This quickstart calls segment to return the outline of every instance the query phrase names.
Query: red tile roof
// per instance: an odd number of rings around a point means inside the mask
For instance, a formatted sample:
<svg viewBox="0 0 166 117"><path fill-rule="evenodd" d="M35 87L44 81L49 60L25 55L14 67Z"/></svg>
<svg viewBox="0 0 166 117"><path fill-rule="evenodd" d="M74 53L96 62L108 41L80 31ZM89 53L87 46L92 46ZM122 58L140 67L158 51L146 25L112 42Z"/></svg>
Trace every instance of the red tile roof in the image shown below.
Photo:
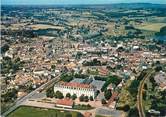
<svg viewBox="0 0 166 117"><path fill-rule="evenodd" d="M103 68L99 68L99 73L102 75L107 75L109 71L107 70L109 69Z"/></svg>
<svg viewBox="0 0 166 117"><path fill-rule="evenodd" d="M74 102L73 101L72 99L65 98L63 99L59 99L56 103L56 104L61 105L72 106Z"/></svg>
<svg viewBox="0 0 166 117"><path fill-rule="evenodd" d="M108 102L108 106L110 104L117 98L118 94L119 93L113 92L112 96L111 97Z"/></svg>
<svg viewBox="0 0 166 117"><path fill-rule="evenodd" d="M162 88L166 87L166 83L161 83L160 86Z"/></svg>
<svg viewBox="0 0 166 117"><path fill-rule="evenodd" d="M75 82L61 82L60 85L62 85L75 88L92 88L93 86L88 84L84 84Z"/></svg>
<svg viewBox="0 0 166 117"><path fill-rule="evenodd" d="M84 117L91 117L92 115L93 114L89 112L85 112L84 115Z"/></svg>

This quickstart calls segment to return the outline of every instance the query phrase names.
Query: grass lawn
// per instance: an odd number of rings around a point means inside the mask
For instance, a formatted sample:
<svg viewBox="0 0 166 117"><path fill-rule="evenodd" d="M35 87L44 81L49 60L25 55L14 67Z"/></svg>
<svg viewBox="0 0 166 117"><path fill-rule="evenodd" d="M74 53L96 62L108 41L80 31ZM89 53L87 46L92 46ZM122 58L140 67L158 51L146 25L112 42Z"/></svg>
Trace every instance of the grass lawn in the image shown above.
<svg viewBox="0 0 166 117"><path fill-rule="evenodd" d="M34 107L22 106L20 107L8 115L7 117L84 117L79 113L77 112L63 111L51 109L38 108Z"/></svg>
<svg viewBox="0 0 166 117"><path fill-rule="evenodd" d="M94 117L110 117L112 116L107 116L97 115Z"/></svg>
<svg viewBox="0 0 166 117"><path fill-rule="evenodd" d="M165 26L166 26L166 23L145 23L145 24L137 26L134 26L137 28L141 30L146 30L151 31L158 32L161 30L159 29Z"/></svg>

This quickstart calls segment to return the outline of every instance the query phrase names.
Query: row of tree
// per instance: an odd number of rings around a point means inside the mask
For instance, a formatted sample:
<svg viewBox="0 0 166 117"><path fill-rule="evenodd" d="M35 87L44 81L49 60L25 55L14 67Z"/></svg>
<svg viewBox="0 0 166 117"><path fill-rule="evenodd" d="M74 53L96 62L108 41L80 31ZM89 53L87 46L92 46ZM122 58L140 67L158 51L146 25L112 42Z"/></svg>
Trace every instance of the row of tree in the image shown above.
<svg viewBox="0 0 166 117"><path fill-rule="evenodd" d="M92 101L94 100L92 96L88 97L88 96L81 95L79 98L80 101L83 102L88 102L89 100Z"/></svg>

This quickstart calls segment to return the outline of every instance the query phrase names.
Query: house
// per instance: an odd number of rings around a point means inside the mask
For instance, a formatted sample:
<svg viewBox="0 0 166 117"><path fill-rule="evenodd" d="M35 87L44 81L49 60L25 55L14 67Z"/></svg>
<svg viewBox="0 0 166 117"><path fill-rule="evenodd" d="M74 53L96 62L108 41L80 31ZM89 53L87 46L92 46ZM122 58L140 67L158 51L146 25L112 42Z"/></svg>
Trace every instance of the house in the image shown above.
<svg viewBox="0 0 166 117"><path fill-rule="evenodd" d="M108 89L114 90L115 86L116 88L115 84L112 84L112 83L108 85L107 88Z"/></svg>
<svg viewBox="0 0 166 117"><path fill-rule="evenodd" d="M118 95L120 95L116 92L113 92L111 97L108 102L108 106L113 109L115 108L116 104L116 100L118 99Z"/></svg>
<svg viewBox="0 0 166 117"><path fill-rule="evenodd" d="M157 74L154 78L154 79L159 86L160 89L162 90L166 89L166 74L163 72L161 72Z"/></svg>
<svg viewBox="0 0 166 117"><path fill-rule="evenodd" d="M99 68L98 71L99 71L99 75L106 76L109 74L109 70L105 68Z"/></svg>
<svg viewBox="0 0 166 117"><path fill-rule="evenodd" d="M92 117L92 113L88 112L85 112L84 115L84 117Z"/></svg>
<svg viewBox="0 0 166 117"><path fill-rule="evenodd" d="M17 94L17 97L20 98L27 95L27 92L21 91L20 90Z"/></svg>
<svg viewBox="0 0 166 117"><path fill-rule="evenodd" d="M74 102L73 100L68 98L63 98L65 99L59 99L56 103L57 108L58 107L69 108L73 108Z"/></svg>

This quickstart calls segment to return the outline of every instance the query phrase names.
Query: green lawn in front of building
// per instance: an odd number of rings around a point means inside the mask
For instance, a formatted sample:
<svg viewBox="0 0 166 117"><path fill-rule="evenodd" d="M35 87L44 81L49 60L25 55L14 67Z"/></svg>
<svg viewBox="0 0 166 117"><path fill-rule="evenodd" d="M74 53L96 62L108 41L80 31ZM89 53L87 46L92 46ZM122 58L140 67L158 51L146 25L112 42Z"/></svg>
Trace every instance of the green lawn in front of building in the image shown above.
<svg viewBox="0 0 166 117"><path fill-rule="evenodd" d="M22 106L20 107L8 115L7 117L83 117L82 114L81 114L77 112L64 111L52 109L41 108L31 107L26 106Z"/></svg>

